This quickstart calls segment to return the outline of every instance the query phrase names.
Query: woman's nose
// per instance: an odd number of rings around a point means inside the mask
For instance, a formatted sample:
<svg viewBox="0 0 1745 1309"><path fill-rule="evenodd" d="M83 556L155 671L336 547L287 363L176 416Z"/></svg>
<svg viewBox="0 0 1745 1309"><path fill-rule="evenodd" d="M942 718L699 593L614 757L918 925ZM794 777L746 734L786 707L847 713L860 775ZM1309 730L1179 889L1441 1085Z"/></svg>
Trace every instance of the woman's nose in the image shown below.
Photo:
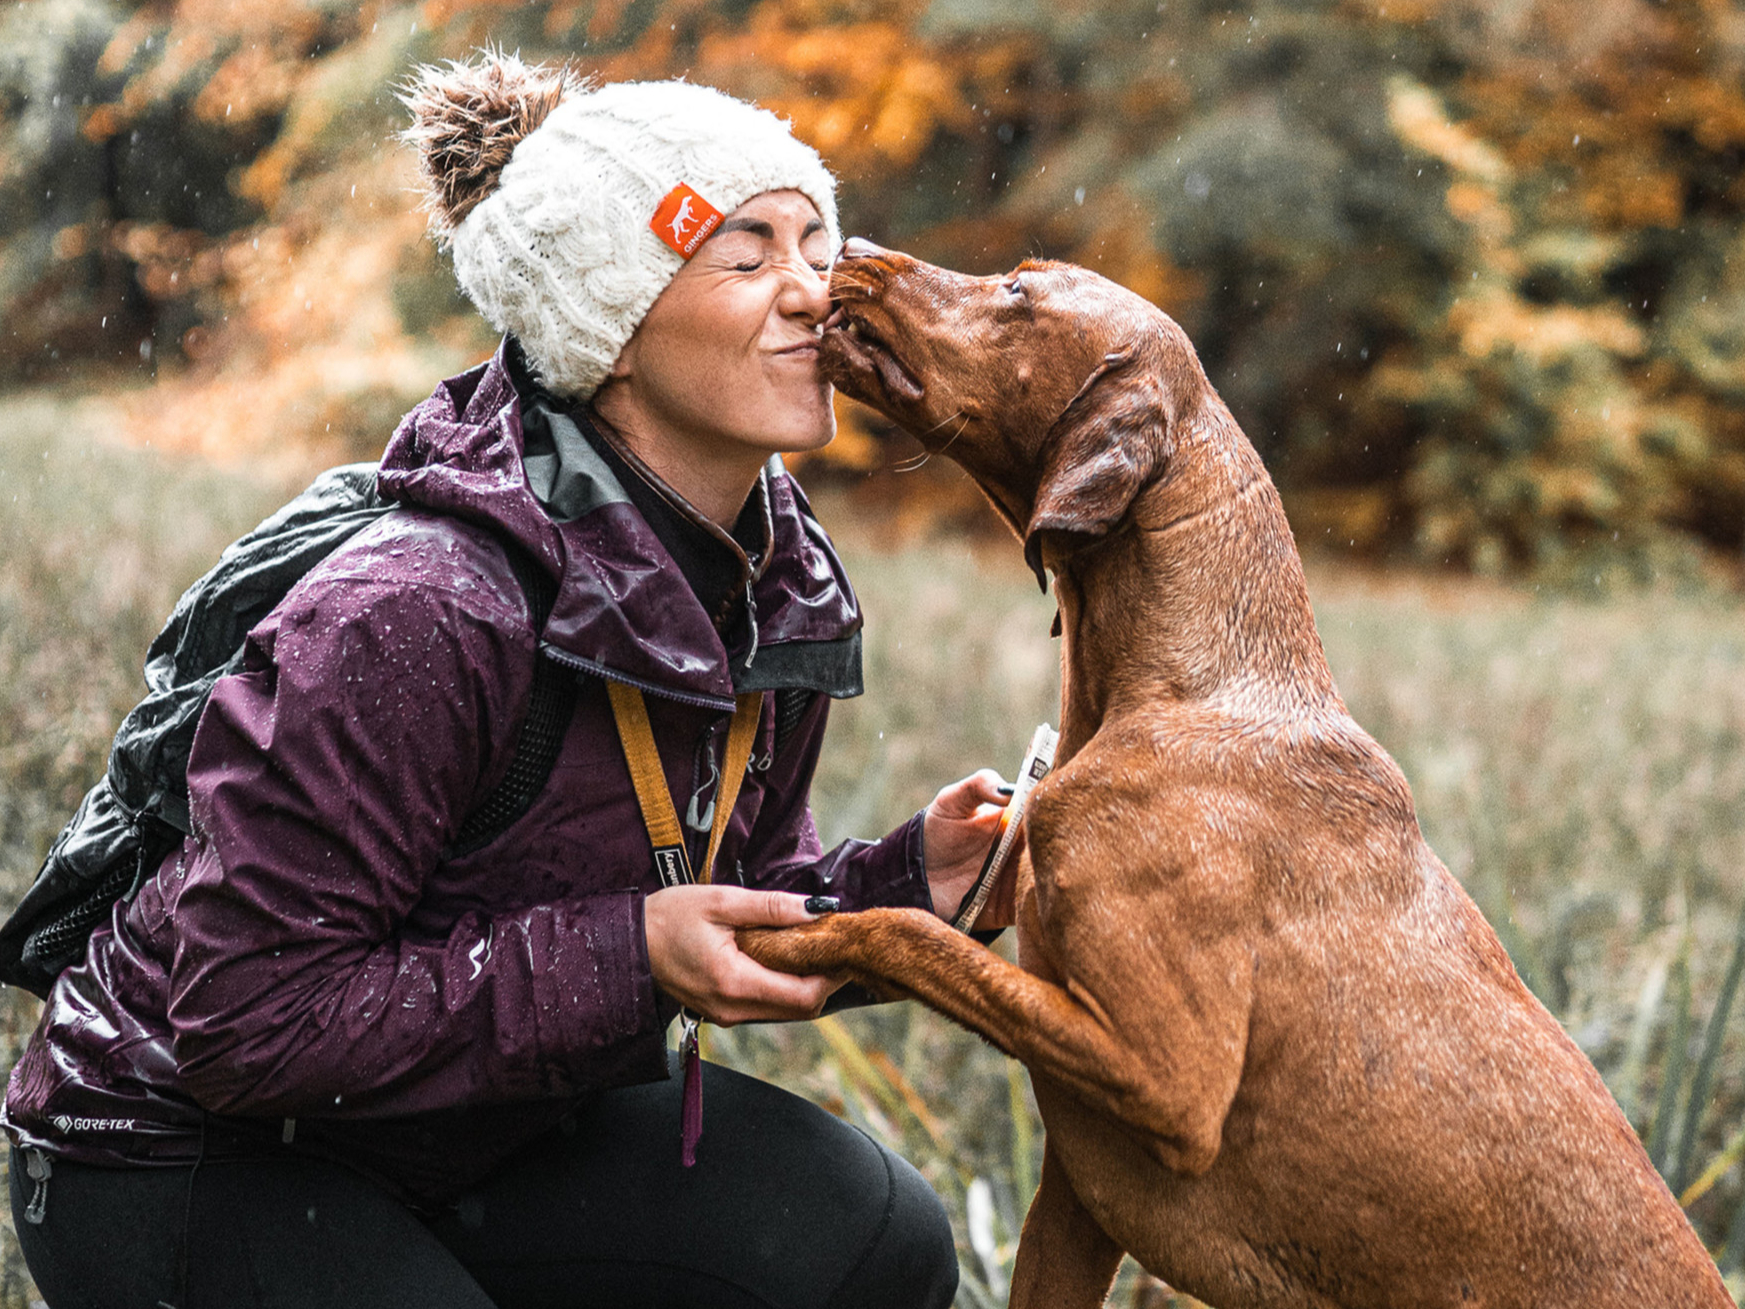
<svg viewBox="0 0 1745 1309"><path fill-rule="evenodd" d="M785 306L788 312L800 315L814 322L821 322L830 313L829 274L818 270L802 260L796 264L790 264L790 275L787 280L788 287L784 294Z"/></svg>

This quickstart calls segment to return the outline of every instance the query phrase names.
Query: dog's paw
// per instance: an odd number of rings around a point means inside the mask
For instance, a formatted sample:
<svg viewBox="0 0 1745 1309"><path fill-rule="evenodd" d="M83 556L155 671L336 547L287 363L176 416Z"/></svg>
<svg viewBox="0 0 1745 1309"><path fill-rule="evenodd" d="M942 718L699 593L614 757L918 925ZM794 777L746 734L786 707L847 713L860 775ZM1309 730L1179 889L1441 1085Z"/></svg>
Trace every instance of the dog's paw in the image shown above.
<svg viewBox="0 0 1745 1309"><path fill-rule="evenodd" d="M781 928L742 928L736 933L739 949L761 964L776 971L800 975L831 974L841 972L845 964L841 935L835 929L838 918L833 915L804 925Z"/></svg>

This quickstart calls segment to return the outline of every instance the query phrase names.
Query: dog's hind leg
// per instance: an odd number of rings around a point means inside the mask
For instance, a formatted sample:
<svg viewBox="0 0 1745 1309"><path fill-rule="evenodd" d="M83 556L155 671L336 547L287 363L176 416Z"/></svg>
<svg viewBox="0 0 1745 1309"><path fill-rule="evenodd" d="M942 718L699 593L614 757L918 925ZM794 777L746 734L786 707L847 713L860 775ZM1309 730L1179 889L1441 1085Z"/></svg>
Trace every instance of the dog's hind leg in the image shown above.
<svg viewBox="0 0 1745 1309"><path fill-rule="evenodd" d="M1052 1147L1045 1149L1040 1185L1026 1218L1016 1260L1009 1303L1010 1309L1093 1309L1102 1304L1119 1267L1123 1251L1095 1221L1078 1197Z"/></svg>

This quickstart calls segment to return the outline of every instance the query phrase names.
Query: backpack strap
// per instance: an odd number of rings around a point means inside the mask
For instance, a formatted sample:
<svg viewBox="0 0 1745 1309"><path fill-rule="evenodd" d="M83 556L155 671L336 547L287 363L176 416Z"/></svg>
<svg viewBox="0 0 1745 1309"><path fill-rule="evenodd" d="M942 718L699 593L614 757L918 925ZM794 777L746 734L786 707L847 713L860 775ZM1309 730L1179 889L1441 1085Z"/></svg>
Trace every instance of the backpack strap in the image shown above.
<svg viewBox="0 0 1745 1309"><path fill-rule="evenodd" d="M711 882L716 857L729 822L755 744L764 698L760 691L739 694L729 732L706 856L699 878L693 872L640 689L609 679L606 685L620 739L654 855L656 872L664 886Z"/></svg>
<svg viewBox="0 0 1745 1309"><path fill-rule="evenodd" d="M89 937L181 841L187 829L185 769L193 732L213 683L238 664L242 636L311 568L370 523L392 511L374 496L374 466L357 465L330 471L298 498L226 551L219 564L185 593L148 655L147 675L153 694L130 714L117 738L108 769L57 838L31 888L0 928L0 980L46 998L60 972L83 957ZM495 840L526 813L549 779L574 712L579 688L575 674L538 655L527 708L506 775L462 823L444 858L470 854ZM556 598L557 584L532 556L509 540L501 543L528 604L536 634L542 630ZM117 791L118 777L134 782L131 804ZM161 798L143 798L147 782Z"/></svg>
<svg viewBox="0 0 1745 1309"><path fill-rule="evenodd" d="M61 971L84 954L85 943L95 928L107 923L117 900L130 899L160 861L183 841L180 830L148 813L133 815L130 823L134 857L130 860L117 860L96 886L75 899L64 910L31 929L8 967L22 971L3 978L21 986L32 980L41 984L27 987L43 997Z"/></svg>
<svg viewBox="0 0 1745 1309"><path fill-rule="evenodd" d="M538 653L528 705L515 746L514 754L502 779L466 818L443 857L454 858L470 854L493 842L526 813L545 785L556 762L575 708L579 687L575 673ZM529 603L536 638L543 628L557 594L557 583L524 549L505 541L510 565Z"/></svg>
<svg viewBox="0 0 1745 1309"><path fill-rule="evenodd" d="M774 753L779 755L793 736L819 693L807 687L782 687L774 692L775 705L774 722Z"/></svg>

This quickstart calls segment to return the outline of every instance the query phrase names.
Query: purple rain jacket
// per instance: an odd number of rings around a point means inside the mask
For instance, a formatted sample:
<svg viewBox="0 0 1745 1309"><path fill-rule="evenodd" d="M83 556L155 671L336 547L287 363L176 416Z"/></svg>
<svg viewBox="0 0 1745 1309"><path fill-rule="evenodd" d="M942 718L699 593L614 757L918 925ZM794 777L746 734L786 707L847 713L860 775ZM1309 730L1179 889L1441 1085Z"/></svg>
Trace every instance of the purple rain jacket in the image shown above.
<svg viewBox="0 0 1745 1309"><path fill-rule="evenodd" d="M749 598L757 635L732 657L670 556L596 451L569 471L566 521L535 500L523 460L522 405L502 351L491 362L445 382L400 424L380 464L379 492L400 506L314 568L249 636L243 671L219 681L199 724L188 774L194 830L60 978L9 1084L3 1121L15 1143L95 1165L178 1164L278 1141L344 1161L425 1202L449 1198L559 1121L593 1090L667 1076L664 1030L677 1007L655 987L646 951L642 902L660 885L601 677L642 687L671 789L682 809L702 758L719 757L736 690L766 690L761 734L717 863L717 881L841 896L843 907L928 906L919 815L880 842L851 841L822 854L807 800L829 704L821 693L777 751L773 690L794 685L838 695L858 693L860 612L840 563L797 486L773 460L753 494L766 498L770 551ZM574 715L548 782L525 815L483 850L445 859L448 840L508 767L537 658L556 659L584 676ZM559 579L556 600L540 633L501 541L514 540Z"/></svg>

